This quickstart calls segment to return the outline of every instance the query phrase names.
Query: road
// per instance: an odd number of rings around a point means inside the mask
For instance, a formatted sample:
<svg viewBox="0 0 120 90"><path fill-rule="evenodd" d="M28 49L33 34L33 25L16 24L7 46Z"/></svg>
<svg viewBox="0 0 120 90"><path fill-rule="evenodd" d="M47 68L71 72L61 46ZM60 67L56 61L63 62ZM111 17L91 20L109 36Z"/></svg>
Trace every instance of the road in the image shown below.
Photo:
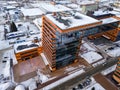
<svg viewBox="0 0 120 90"><path fill-rule="evenodd" d="M117 63L118 59L117 58L113 58L109 60L104 64L100 65L94 68L90 68L84 73L74 78L70 79L70 80L65 82L60 85L55 87L52 89L50 90L65 90L70 86L75 85L73 84L77 83L82 80L89 76L91 76L97 73L102 71L102 70L106 69L111 66Z"/></svg>

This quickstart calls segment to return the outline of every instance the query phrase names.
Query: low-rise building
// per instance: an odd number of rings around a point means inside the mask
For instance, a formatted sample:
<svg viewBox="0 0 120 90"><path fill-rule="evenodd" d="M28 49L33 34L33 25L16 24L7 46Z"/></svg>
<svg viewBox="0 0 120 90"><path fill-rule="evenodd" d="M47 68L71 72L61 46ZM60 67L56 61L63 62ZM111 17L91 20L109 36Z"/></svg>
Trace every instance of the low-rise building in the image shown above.
<svg viewBox="0 0 120 90"><path fill-rule="evenodd" d="M28 42L26 42L14 44L14 49L15 55L19 63L20 62L36 57L39 56L42 51L42 48L40 43L34 43L30 41Z"/></svg>

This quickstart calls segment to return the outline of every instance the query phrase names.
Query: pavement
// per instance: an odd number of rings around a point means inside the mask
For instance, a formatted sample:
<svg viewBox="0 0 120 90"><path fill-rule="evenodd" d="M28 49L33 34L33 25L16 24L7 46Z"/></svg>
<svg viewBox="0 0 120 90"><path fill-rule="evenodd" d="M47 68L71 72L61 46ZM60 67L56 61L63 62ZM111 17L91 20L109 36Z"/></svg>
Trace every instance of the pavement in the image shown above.
<svg viewBox="0 0 120 90"><path fill-rule="evenodd" d="M87 77L94 75L97 73L101 72L102 70L106 69L111 66L117 63L118 62L117 58L114 58L106 62L106 64L98 65L97 67L93 68L88 68L88 70L84 73L83 73L76 77L71 79L70 80L63 83L58 86L55 87L50 90L67 90L68 87L74 85L76 83L77 83L82 80L86 78ZM39 87L38 89L40 89ZM113 88L113 90L114 90L114 89Z"/></svg>

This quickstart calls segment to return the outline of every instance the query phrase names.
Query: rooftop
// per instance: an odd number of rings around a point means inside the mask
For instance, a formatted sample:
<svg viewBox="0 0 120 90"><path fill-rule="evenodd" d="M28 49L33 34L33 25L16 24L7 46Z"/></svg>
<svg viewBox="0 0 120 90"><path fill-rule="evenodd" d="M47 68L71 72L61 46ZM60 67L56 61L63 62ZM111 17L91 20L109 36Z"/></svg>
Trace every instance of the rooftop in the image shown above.
<svg viewBox="0 0 120 90"><path fill-rule="evenodd" d="M45 13L38 8L31 8L27 9L23 8L21 10L24 16L35 16L44 14Z"/></svg>
<svg viewBox="0 0 120 90"><path fill-rule="evenodd" d="M34 43L30 41L26 42L24 42L16 44L14 44L14 49L16 54L17 53L22 52L28 50L39 47L39 43Z"/></svg>
<svg viewBox="0 0 120 90"><path fill-rule="evenodd" d="M111 18L101 19L103 24L105 24L115 22L120 21L112 17L109 17Z"/></svg>
<svg viewBox="0 0 120 90"><path fill-rule="evenodd" d="M56 5L52 5L52 4L48 2L49 3L45 2L47 3L43 3L31 4L35 7L39 7L42 11L46 13L49 12L54 12L67 11L72 9L66 7L66 6L58 4Z"/></svg>
<svg viewBox="0 0 120 90"><path fill-rule="evenodd" d="M63 30L76 27L86 25L95 23L99 23L100 21L85 15L75 11L67 11L63 12L57 12L56 15L50 14L49 14L45 16L49 19L61 29Z"/></svg>

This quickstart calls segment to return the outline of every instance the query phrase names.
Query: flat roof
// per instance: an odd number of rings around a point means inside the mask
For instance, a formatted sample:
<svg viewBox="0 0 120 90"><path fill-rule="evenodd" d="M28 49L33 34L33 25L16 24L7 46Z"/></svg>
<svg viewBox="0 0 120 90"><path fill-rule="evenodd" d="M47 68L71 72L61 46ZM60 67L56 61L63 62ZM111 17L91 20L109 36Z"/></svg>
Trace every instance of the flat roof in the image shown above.
<svg viewBox="0 0 120 90"><path fill-rule="evenodd" d="M14 44L14 49L16 54L17 53L29 50L36 48L38 48L40 45L40 43L34 43L31 41L27 41L29 42L25 42ZM31 46L32 44L33 46ZM33 45L33 44L34 44L35 45Z"/></svg>
<svg viewBox="0 0 120 90"><path fill-rule="evenodd" d="M102 19L101 18L102 24L106 24L115 22L120 21L112 17L109 18Z"/></svg>
<svg viewBox="0 0 120 90"><path fill-rule="evenodd" d="M95 1L84 1L80 2L80 5L87 5L96 4Z"/></svg>
<svg viewBox="0 0 120 90"><path fill-rule="evenodd" d="M23 8L21 10L24 16L34 16L43 15L45 13L42 11L38 8L31 8L27 9Z"/></svg>
<svg viewBox="0 0 120 90"><path fill-rule="evenodd" d="M49 14L45 16L50 20L61 29L64 30L71 28L77 27L90 24L102 22L98 20L91 17L85 15L78 12L70 11L66 11L64 12L58 12L55 14L57 15Z"/></svg>
<svg viewBox="0 0 120 90"><path fill-rule="evenodd" d="M42 3L34 4L31 5L39 7L42 11L46 13L51 12L55 12L66 11L71 10L71 9L63 5L58 4L54 5L48 2L44 3L46 2Z"/></svg>

